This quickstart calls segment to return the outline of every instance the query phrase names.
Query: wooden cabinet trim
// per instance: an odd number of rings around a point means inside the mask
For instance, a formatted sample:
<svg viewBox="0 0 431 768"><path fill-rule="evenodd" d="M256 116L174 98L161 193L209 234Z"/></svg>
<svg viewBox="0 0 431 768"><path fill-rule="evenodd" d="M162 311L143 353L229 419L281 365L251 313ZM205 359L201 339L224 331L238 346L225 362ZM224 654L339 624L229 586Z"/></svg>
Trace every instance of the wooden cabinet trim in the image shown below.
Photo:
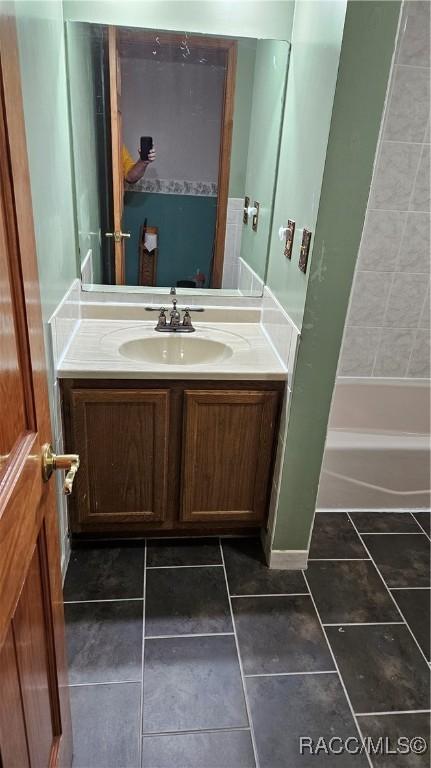
<svg viewBox="0 0 431 768"><path fill-rule="evenodd" d="M72 443L81 455L81 467L77 476L75 501L78 523L82 525L94 523L101 524L154 521L160 525L166 516L167 494L169 427L169 405L170 395L169 390L138 389L134 390L74 389L71 393L71 403L74 414L71 425ZM154 418L152 485L152 503L149 510L143 510L113 513L93 512L91 481L89 470L92 457L88 455L88 445L89 441L87 404L117 404L121 406L129 403L147 405L153 405L156 411ZM106 454L106 472L109 472L109 455ZM78 496L81 502L78 506Z"/></svg>
<svg viewBox="0 0 431 768"><path fill-rule="evenodd" d="M211 522L217 519L234 522L247 521L263 522L267 504L269 480L271 473L278 400L278 393L271 391L257 392L253 390L234 391L230 390L201 390L197 391L186 389L184 395L182 470L181 499L181 521L186 522ZM232 444L233 456L229 455L230 444L226 445L216 461L216 469L220 472L221 465L225 465L225 472L220 477L220 483L227 497L249 496L251 503L240 508L221 509L215 504L215 508L211 509L211 492L209 488L206 497L204 492L198 490L195 474L206 463L211 462L211 455L220 454L219 435L214 435L199 420L199 405L219 407L221 405L234 406L261 406L259 423L255 422L254 430L257 434L257 445ZM245 473L242 478L235 477L235 466L238 460L239 451L248 450L250 463L254 469L248 472L253 479L253 492L247 492ZM204 503L202 506L210 508L195 509L199 496ZM215 500L220 498L220 493L213 487L212 492ZM204 443L198 444L201 435L205 435ZM205 459L202 454L199 461L199 450L205 451ZM249 432L244 432L243 438L250 438ZM243 422L242 429L248 429ZM201 481L209 486L203 477ZM238 485L241 479L243 488ZM250 429L254 426L250 421ZM233 439L240 436L232 435Z"/></svg>

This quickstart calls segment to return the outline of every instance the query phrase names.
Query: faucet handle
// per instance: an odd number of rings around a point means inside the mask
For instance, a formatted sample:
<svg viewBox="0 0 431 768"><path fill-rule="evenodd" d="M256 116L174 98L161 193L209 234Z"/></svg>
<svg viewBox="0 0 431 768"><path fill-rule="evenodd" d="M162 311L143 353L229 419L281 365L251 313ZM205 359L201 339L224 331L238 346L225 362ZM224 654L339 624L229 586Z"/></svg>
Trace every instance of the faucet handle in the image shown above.
<svg viewBox="0 0 431 768"><path fill-rule="evenodd" d="M166 311L164 307L162 307L161 306L157 324L157 328L163 327L166 326Z"/></svg>
<svg viewBox="0 0 431 768"><path fill-rule="evenodd" d="M192 322L191 321L190 309L189 308L185 308L183 318L183 326L187 327L191 326Z"/></svg>

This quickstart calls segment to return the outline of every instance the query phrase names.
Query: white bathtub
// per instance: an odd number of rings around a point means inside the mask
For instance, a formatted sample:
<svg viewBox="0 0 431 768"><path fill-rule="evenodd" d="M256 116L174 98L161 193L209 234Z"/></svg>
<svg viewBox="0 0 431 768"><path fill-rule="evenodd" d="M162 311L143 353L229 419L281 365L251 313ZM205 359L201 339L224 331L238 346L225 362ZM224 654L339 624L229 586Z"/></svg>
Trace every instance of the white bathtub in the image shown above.
<svg viewBox="0 0 431 768"><path fill-rule="evenodd" d="M430 507L430 407L431 381L406 379L338 378L335 389L317 499L317 509L426 509Z"/></svg>

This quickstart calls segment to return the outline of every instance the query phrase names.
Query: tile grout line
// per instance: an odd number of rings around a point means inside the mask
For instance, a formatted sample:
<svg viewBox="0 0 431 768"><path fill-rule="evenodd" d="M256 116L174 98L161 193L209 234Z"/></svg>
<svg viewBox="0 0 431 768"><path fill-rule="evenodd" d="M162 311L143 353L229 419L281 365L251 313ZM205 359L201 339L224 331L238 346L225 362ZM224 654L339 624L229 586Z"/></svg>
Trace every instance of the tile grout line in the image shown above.
<svg viewBox="0 0 431 768"><path fill-rule="evenodd" d="M245 679L251 678L262 677L273 677L296 676L324 675L327 674L337 674L337 670L326 670L320 671L314 670L312 671L294 672L272 673L262 673L248 674L244 675Z"/></svg>
<svg viewBox="0 0 431 768"><path fill-rule="evenodd" d="M410 514L426 536L431 542L431 537L428 533L427 531L417 519L412 511Z"/></svg>
<svg viewBox="0 0 431 768"><path fill-rule="evenodd" d="M243 691L244 698L252 743L255 762L255 768L260 768L257 748L252 717L246 688L245 679L240 652L231 598L230 593L224 556L221 539L219 537L219 544L225 579L227 593L231 617L238 660Z"/></svg>
<svg viewBox="0 0 431 768"><path fill-rule="evenodd" d="M405 617L395 600L388 585L386 583L376 563L363 540L363 538L357 529L349 513L346 513L353 527L360 539L363 545L370 556L371 562L373 563L374 567L391 599L402 619L404 624L412 637L415 643L426 663L428 664L428 661L418 642Z"/></svg>
<svg viewBox="0 0 431 768"><path fill-rule="evenodd" d="M319 613L309 584L304 569L302 572L319 622L334 664L341 686L343 690L355 724L359 735L363 743L364 738L355 713L345 684L333 651ZM373 767L369 754L365 752L368 763L371 768Z"/></svg>
<svg viewBox="0 0 431 768"><path fill-rule="evenodd" d="M375 712L357 713L357 717L380 716L404 715L427 714L431 712L431 709L427 709L423 710L404 710Z"/></svg>
<svg viewBox="0 0 431 768"><path fill-rule="evenodd" d="M333 623L327 622L322 622L323 627L339 627L356 626L354 627L363 626L379 626L398 625L402 625L405 623L402 621L383 621L379 622L337 622Z"/></svg>
<svg viewBox="0 0 431 768"><path fill-rule="evenodd" d="M261 594L256 594L234 595L230 595L231 599L254 598L258 598L288 597L305 596L309 596L308 592L297 592L295 593L283 593Z"/></svg>
<svg viewBox="0 0 431 768"><path fill-rule="evenodd" d="M213 632L211 633L192 633L164 635L156 635L146 636L145 640L152 640L175 639L205 637L233 636L235 632Z"/></svg>
<svg viewBox="0 0 431 768"><path fill-rule="evenodd" d="M221 568L223 567L221 563L216 564L208 564L186 565L180 565L158 566L147 566L147 570L175 569L194 568L206 568L210 567Z"/></svg>
<svg viewBox="0 0 431 768"><path fill-rule="evenodd" d="M89 687L105 685L139 685L140 679L134 680L118 680L98 681L79 683L68 683L68 688L77 687Z"/></svg>
<svg viewBox="0 0 431 768"><path fill-rule="evenodd" d="M231 732L250 732L250 726L237 726L239 727L232 726L232 727L197 729L189 729L182 731L170 731L150 732L142 734L142 738L156 737L173 736L177 735L218 733Z"/></svg>
<svg viewBox="0 0 431 768"><path fill-rule="evenodd" d="M140 706L139 729L139 766L142 767L143 755L143 715L144 693L144 663L145 641L145 625L146 603L146 581L147 559L147 539L145 539L144 558L143 592L142 594L143 606L142 629L142 645L141 668L141 685Z"/></svg>
<svg viewBox="0 0 431 768"><path fill-rule="evenodd" d="M91 603L105 603L118 602L143 601L142 597L138 598L115 598L111 599L89 600L78 600L64 601L64 605L69 605Z"/></svg>
<svg viewBox="0 0 431 768"><path fill-rule="evenodd" d="M370 560L369 556L368 558L308 558L308 562L347 562L368 561Z"/></svg>
<svg viewBox="0 0 431 768"><path fill-rule="evenodd" d="M366 532L361 532L360 533L358 529L358 534L362 536L386 536L391 535L398 536L421 536L425 534L422 530L414 531L396 532L392 531Z"/></svg>

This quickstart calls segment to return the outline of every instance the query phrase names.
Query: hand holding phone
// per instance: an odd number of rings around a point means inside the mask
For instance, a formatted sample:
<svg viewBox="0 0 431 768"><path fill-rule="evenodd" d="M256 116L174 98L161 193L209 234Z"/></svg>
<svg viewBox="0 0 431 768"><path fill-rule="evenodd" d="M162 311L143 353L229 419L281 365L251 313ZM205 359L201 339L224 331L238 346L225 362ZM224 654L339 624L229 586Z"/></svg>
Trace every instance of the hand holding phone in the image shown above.
<svg viewBox="0 0 431 768"><path fill-rule="evenodd" d="M149 156L151 151L154 155L153 146L153 140L151 136L142 136L140 139L140 154L141 160L145 162L148 161L153 161L154 157L150 158Z"/></svg>

